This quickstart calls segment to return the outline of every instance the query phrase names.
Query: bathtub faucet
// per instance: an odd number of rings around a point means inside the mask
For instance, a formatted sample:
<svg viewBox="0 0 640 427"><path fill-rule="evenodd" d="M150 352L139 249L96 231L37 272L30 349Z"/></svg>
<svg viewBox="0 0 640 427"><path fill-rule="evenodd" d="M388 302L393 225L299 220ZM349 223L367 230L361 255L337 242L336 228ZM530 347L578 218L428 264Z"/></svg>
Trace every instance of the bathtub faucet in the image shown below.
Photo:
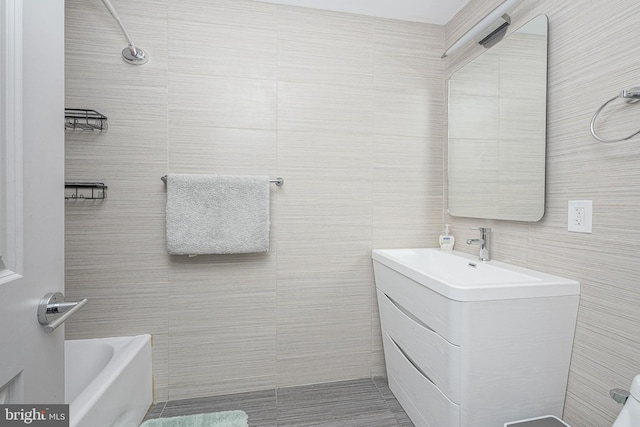
<svg viewBox="0 0 640 427"><path fill-rule="evenodd" d="M481 227L471 227L472 230L479 230L480 234L480 239L469 239L466 241L467 245L479 244L480 246L479 260L484 262L490 260L490 242L491 228Z"/></svg>

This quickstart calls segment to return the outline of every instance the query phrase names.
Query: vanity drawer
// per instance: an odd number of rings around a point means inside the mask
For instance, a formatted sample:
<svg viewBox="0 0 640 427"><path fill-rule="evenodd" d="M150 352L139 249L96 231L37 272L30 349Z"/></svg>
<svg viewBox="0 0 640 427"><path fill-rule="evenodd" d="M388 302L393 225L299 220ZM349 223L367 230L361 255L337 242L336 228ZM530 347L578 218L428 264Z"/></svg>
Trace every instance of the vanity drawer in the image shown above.
<svg viewBox="0 0 640 427"><path fill-rule="evenodd" d="M383 331L383 341L387 370L389 386L392 391L416 427L460 427L460 407L445 396L435 385L422 375L402 353L388 334Z"/></svg>
<svg viewBox="0 0 640 427"><path fill-rule="evenodd" d="M432 330L454 345L461 345L461 313L462 303L448 299L415 281L398 273L386 266L374 260L373 262L376 286L381 291Z"/></svg>
<svg viewBox="0 0 640 427"><path fill-rule="evenodd" d="M405 312L397 303L390 299L378 289L377 294L382 330L388 334L397 345L416 366L420 370L450 399L456 403L460 403L460 347L451 344L410 314Z"/></svg>

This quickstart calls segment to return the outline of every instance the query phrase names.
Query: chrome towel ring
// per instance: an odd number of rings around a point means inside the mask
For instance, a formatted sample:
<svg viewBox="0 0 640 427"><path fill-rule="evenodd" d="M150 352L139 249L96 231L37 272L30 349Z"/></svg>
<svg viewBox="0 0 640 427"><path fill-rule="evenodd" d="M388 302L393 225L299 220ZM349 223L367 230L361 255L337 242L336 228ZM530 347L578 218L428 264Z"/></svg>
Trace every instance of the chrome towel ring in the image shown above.
<svg viewBox="0 0 640 427"><path fill-rule="evenodd" d="M601 111L610 103L615 100L619 98L623 99L628 103L632 104L640 101L640 87L633 87L633 88L626 90L621 91L621 93L605 102L595 113L591 121L590 128L591 133L595 139L601 142L609 143L610 142L616 142L628 140L637 135L640 134L640 130L626 137L621 138L617 139L605 139L601 137L596 133L595 128L595 123L596 119Z"/></svg>

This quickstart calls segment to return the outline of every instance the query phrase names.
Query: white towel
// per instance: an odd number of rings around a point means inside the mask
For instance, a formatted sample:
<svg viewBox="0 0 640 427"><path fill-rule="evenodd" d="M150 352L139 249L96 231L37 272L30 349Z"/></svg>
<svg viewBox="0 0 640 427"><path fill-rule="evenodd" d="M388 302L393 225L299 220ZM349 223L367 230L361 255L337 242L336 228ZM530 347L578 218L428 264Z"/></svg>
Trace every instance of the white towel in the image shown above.
<svg viewBox="0 0 640 427"><path fill-rule="evenodd" d="M269 250L269 176L233 176L190 174L167 174L167 195L166 218L167 246L169 254L176 255L227 254L238 253L265 252Z"/></svg>

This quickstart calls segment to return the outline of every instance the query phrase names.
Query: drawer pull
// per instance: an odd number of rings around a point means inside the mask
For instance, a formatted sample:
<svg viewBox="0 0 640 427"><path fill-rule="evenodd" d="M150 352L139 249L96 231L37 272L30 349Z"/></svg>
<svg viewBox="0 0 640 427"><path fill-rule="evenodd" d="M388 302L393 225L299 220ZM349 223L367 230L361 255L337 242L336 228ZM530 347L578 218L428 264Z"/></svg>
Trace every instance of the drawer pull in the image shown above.
<svg viewBox="0 0 640 427"><path fill-rule="evenodd" d="M416 323L432 332L437 334L437 332L415 316L402 306L393 299L386 294L385 295L394 306L413 321Z"/></svg>
<svg viewBox="0 0 640 427"><path fill-rule="evenodd" d="M414 362L411 358L402 348L393 338L389 337L393 343L399 351L410 364L427 380L433 385L437 387L435 384L427 374Z"/></svg>

